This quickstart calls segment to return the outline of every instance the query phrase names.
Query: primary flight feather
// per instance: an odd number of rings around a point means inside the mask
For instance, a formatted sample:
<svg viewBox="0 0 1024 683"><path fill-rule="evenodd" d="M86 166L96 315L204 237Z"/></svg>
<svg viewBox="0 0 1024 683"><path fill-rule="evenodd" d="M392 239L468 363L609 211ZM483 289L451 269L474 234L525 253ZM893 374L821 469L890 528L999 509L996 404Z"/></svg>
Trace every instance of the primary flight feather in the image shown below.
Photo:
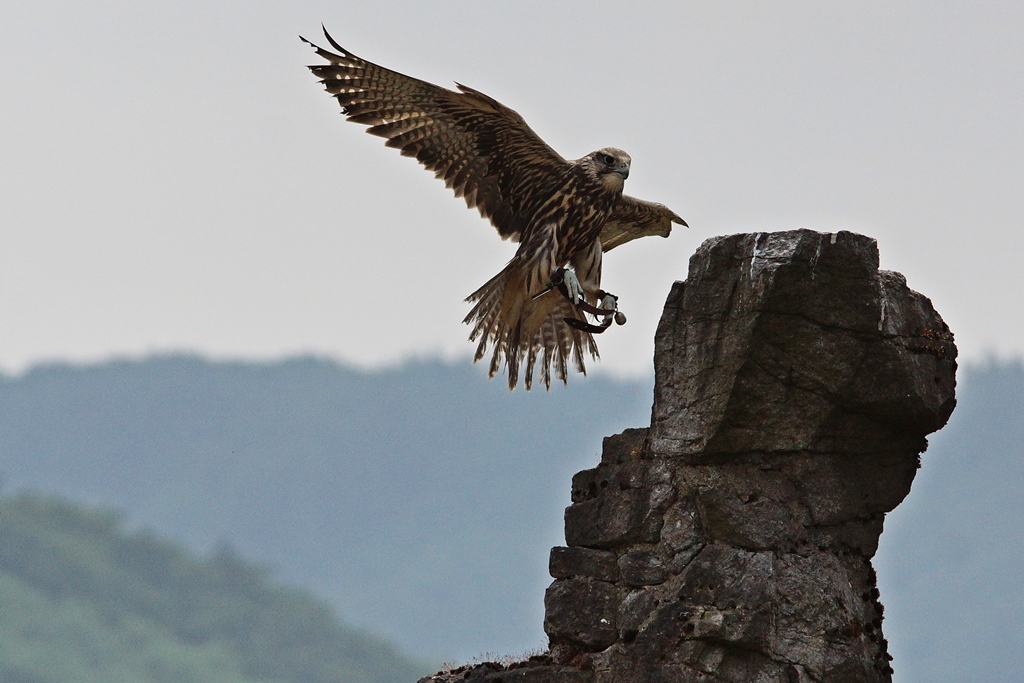
<svg viewBox="0 0 1024 683"><path fill-rule="evenodd" d="M585 375L584 353L599 357L593 334L601 329L583 322L583 309L593 313L595 305L615 300L600 289L602 252L647 235L669 236L672 223L687 224L664 205L632 198L622 193L632 159L620 149L603 148L576 160L565 160L532 131L520 115L485 94L457 83L458 92L394 72L359 58L336 43L324 29L325 36L337 54L305 40L327 63L308 67L338 101L347 119L369 126L367 132L385 138L385 145L417 160L493 224L502 238L520 243L517 252L505 268L466 299L474 305L464 321L472 327L470 339L478 342L474 361L482 359L491 347L490 376L505 366L510 389L514 389L524 360L524 385L529 391L538 361L543 382L549 389L552 375L566 382L570 363ZM562 283L563 296L552 286Z"/></svg>

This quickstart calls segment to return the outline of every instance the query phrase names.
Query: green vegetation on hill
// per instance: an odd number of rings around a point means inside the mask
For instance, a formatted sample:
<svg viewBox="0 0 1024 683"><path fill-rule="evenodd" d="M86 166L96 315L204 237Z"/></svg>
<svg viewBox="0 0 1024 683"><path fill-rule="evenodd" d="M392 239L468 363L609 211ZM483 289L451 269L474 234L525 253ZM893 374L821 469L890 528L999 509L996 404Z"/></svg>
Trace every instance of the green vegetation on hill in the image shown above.
<svg viewBox="0 0 1024 683"><path fill-rule="evenodd" d="M86 366L43 365L15 378L0 376L0 474L10 491L42 491L73 500L94 501L124 512L130 526L147 528L205 554L225 540L242 557L268 567L287 584L308 587L355 623L393 640L417 657L439 661L471 658L485 652L518 651L546 645L539 605L548 583L547 549L562 542L560 519L573 473L598 462L602 437L650 421L653 381L614 381L604 377L581 378L549 392L509 392L505 384L486 381L486 368L462 362L412 361L402 366L371 371L303 356L270 363L214 362L184 355Z"/></svg>
<svg viewBox="0 0 1024 683"><path fill-rule="evenodd" d="M243 557L268 567L288 584L308 587L337 607L339 613L426 658L466 660L486 652L519 652L545 644L542 628L548 549L563 542L561 521L573 473L598 463L602 436L649 423L653 379L613 381L599 375L545 392L508 392L500 382L487 382L479 365L422 360L370 372L315 358L293 358L271 363L213 362L193 357L175 356L86 366L43 365L17 377L0 376L0 476L9 491L35 490L122 510L131 528L146 527L207 555L223 538ZM899 682L1020 681L1024 665L1024 558L1019 538L1024 538L1024 364L994 361L986 365L964 365L959 374L958 405L948 426L932 436L910 495L887 519L875 565L886 610L885 629ZM55 600L26 580L36 597L11 598L11 571L0 568L0 675L0 682L132 680L128 675L16 677L10 664L38 656L55 668L62 657L44 646L11 646L28 629L12 610L40 613ZM229 665L253 678L246 657L215 643L189 655L226 673L205 680L231 681ZM162 642L178 647L191 644L161 625ZM417 674L380 674L375 680L413 681ZM108 647L117 640L97 630L81 629ZM0 538L0 554L9 553L10 541ZM39 626L31 643L48 637ZM189 681L179 672L167 679Z"/></svg>
<svg viewBox="0 0 1024 683"><path fill-rule="evenodd" d="M0 681L7 683L211 683L378 683L415 680L425 672L383 642L341 626L330 609L303 591L275 584L260 570L223 548L208 558L197 558L180 547L146 533L126 531L118 514L80 507L57 499L23 495L0 499Z"/></svg>

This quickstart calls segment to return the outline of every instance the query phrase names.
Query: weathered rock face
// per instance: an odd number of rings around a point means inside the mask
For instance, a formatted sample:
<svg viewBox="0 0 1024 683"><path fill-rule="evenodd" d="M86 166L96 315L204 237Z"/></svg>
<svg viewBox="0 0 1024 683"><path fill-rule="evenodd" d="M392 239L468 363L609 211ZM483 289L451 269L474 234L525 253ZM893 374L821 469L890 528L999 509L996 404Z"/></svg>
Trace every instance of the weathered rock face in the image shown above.
<svg viewBox="0 0 1024 683"><path fill-rule="evenodd" d="M434 680L641 682L879 682L892 680L872 564L885 515L907 496L928 434L942 427L953 410L956 350L950 332L925 297L908 289L901 275L879 270L875 241L852 233L823 234L803 231L722 237L707 241L692 258L687 282L677 282L668 298L656 341L656 388L651 426L607 438L600 464L573 477L572 502L565 515L567 547L552 549L550 568L555 579L544 598L551 653L509 669L485 665L438 677Z"/></svg>
<svg viewBox="0 0 1024 683"><path fill-rule="evenodd" d="M731 236L707 240L691 260L688 281L673 286L656 338L656 385L650 449L660 454L688 456L724 453L802 451L849 454L907 447L924 450L924 436L944 425L953 408L954 350L948 330L925 297L909 290L901 274L878 270L878 251L873 239L845 232L826 235L805 230L781 233Z"/></svg>

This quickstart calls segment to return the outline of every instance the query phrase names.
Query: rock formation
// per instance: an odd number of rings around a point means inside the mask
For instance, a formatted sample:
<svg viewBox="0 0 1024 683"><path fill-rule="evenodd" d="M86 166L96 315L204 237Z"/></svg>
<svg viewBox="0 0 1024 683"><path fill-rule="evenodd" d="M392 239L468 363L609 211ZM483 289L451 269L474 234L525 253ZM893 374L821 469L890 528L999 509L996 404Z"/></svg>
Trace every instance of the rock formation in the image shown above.
<svg viewBox="0 0 1024 683"><path fill-rule="evenodd" d="M890 681L892 671L882 630L882 610L871 564L885 516L908 495L928 434L944 426L954 407L956 351L951 334L927 298L909 289L900 274L878 270L878 251L873 239L847 232L824 234L803 230L708 239L692 257L687 280L673 285L657 332L655 358L656 383L651 427L606 438L600 465L575 475L565 519L566 547L553 548L549 563L554 581L544 597L550 652L509 667L486 663L428 677L423 681L606 683L656 682L867 683Z"/></svg>

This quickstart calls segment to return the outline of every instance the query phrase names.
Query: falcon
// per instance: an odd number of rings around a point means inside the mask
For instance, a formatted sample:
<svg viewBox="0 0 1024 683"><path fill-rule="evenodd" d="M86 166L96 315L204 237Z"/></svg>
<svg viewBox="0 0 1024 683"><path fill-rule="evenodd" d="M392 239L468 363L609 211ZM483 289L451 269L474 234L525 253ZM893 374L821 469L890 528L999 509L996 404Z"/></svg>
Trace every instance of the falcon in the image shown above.
<svg viewBox="0 0 1024 683"><path fill-rule="evenodd" d="M491 353L489 374L491 378L505 366L510 390L515 389L524 360L523 384L529 391L538 362L544 387L550 389L552 375L567 383L569 365L586 375L584 356L599 357L594 335L604 331L614 317L619 324L626 320L617 310L617 298L600 289L603 252L648 234L668 237L673 223L687 224L666 206L622 194L632 158L620 149L605 147L575 160L566 160L546 144L516 112L478 90L456 83L457 92L372 64L341 47L323 28L326 39L337 52L331 52L299 36L327 62L308 67L338 101L347 120L369 126L367 132L385 139L385 144L418 161L497 228L500 237L520 244L509 264L465 300L473 305L464 322L471 326L470 341L477 342L474 363ZM600 325L588 323L586 313L601 321Z"/></svg>

